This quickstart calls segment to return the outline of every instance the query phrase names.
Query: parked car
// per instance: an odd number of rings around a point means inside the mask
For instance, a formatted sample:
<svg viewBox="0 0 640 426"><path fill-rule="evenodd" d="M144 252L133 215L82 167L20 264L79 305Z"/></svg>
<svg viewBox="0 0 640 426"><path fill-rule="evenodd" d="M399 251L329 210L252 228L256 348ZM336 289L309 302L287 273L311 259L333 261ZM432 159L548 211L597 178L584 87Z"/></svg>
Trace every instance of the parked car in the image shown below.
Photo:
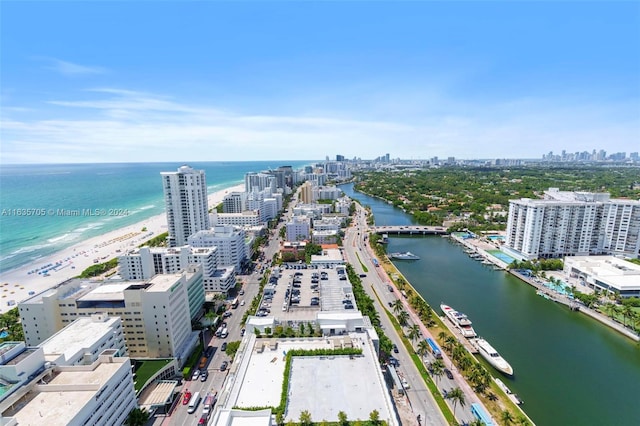
<svg viewBox="0 0 640 426"><path fill-rule="evenodd" d="M197 369L196 369L193 374L192 377L192 381L193 381L197 380L200 375L200 371Z"/></svg>
<svg viewBox="0 0 640 426"><path fill-rule="evenodd" d="M205 382L208 378L208 374L209 375L207 370L204 370L200 375L200 380L201 382Z"/></svg>
<svg viewBox="0 0 640 426"><path fill-rule="evenodd" d="M220 371L224 371L226 370L228 366L228 362L226 361L225 361L221 364Z"/></svg>
<svg viewBox="0 0 640 426"><path fill-rule="evenodd" d="M183 405L187 405L189 402L191 398L192 394L190 391L186 390L184 394L184 396L182 402Z"/></svg>
<svg viewBox="0 0 640 426"><path fill-rule="evenodd" d="M227 342L223 342L221 346L221 351L225 351L227 347Z"/></svg>
<svg viewBox="0 0 640 426"><path fill-rule="evenodd" d="M230 318L228 317L232 316L232 312L230 311L226 311L223 315L224 318Z"/></svg>
<svg viewBox="0 0 640 426"><path fill-rule="evenodd" d="M396 344L393 344L393 352L395 353L399 353L399 350Z"/></svg>

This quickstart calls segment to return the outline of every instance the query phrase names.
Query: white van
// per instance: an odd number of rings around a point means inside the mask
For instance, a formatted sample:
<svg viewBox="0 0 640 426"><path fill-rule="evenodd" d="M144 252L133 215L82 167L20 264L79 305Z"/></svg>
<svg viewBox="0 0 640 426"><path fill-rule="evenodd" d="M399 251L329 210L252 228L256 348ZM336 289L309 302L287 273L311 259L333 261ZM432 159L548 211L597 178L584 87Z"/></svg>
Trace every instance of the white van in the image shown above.
<svg viewBox="0 0 640 426"><path fill-rule="evenodd" d="M199 392L195 392L192 396L189 402L188 409L188 413L190 413L190 414L195 412L200 402L201 398L200 394Z"/></svg>

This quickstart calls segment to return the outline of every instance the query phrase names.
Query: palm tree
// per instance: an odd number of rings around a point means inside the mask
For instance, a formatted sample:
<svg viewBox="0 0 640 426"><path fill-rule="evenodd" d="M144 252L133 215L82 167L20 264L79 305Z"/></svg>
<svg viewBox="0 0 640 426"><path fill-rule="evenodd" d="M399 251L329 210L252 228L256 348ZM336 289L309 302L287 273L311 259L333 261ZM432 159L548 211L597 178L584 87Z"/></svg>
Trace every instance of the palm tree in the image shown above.
<svg viewBox="0 0 640 426"><path fill-rule="evenodd" d="M465 348L461 343L457 342L456 342L453 347L452 352L452 359L458 363L462 358L466 356L467 352Z"/></svg>
<svg viewBox="0 0 640 426"><path fill-rule="evenodd" d="M402 311L404 310L404 306L401 300L400 299L396 299L393 303L392 301L392 306L391 306L393 313L397 315Z"/></svg>
<svg viewBox="0 0 640 426"><path fill-rule="evenodd" d="M401 311L397 316L398 321L401 326L405 326L408 324L409 314L405 311Z"/></svg>
<svg viewBox="0 0 640 426"><path fill-rule="evenodd" d="M127 418L125 422L125 426L144 426L149 419L150 414L144 409L145 408L141 409L137 407L132 409Z"/></svg>
<svg viewBox="0 0 640 426"><path fill-rule="evenodd" d="M420 328L416 323L409 328L408 335L409 339L413 342L420 339L422 335Z"/></svg>
<svg viewBox="0 0 640 426"><path fill-rule="evenodd" d="M626 323L627 318L631 319L635 313L631 305L627 304L622 308L622 313L624 321L624 326L626 327L627 324Z"/></svg>
<svg viewBox="0 0 640 426"><path fill-rule="evenodd" d="M432 371L432 375L436 377L436 381L439 381L439 378L444 374L444 370L445 366L442 360L440 359L436 359L431 365Z"/></svg>
<svg viewBox="0 0 640 426"><path fill-rule="evenodd" d="M529 421L524 415L520 415L517 419L518 424L522 425L523 426L530 426L531 423Z"/></svg>
<svg viewBox="0 0 640 426"><path fill-rule="evenodd" d="M422 339L422 340L418 342L417 352L418 354L423 360L424 362L424 357L429 353L430 349L430 348L426 340Z"/></svg>
<svg viewBox="0 0 640 426"><path fill-rule="evenodd" d="M449 335L444 331L442 331L438 333L438 339L443 342L444 342L446 338Z"/></svg>
<svg viewBox="0 0 640 426"><path fill-rule="evenodd" d="M456 338L453 336L448 335L445 339L443 346L447 351L447 352L451 353L455 344L458 343Z"/></svg>
<svg viewBox="0 0 640 426"><path fill-rule="evenodd" d="M375 410L375 409L370 413L369 420L371 425L379 425L380 423L380 416L378 410Z"/></svg>
<svg viewBox="0 0 640 426"><path fill-rule="evenodd" d="M452 400L453 404L454 414L455 417L456 404L458 403L462 406L464 407L466 403L465 395L463 391L458 387L456 387L448 392L447 394L447 398L451 400Z"/></svg>
<svg viewBox="0 0 640 426"><path fill-rule="evenodd" d="M511 412L507 410L503 410L501 414L501 419L503 423L507 426L513 423L515 419L514 418Z"/></svg>
<svg viewBox="0 0 640 426"><path fill-rule="evenodd" d="M300 424L304 426L310 426L314 423L312 421L310 412L307 410L303 410L300 414L299 421L300 419Z"/></svg>
<svg viewBox="0 0 640 426"><path fill-rule="evenodd" d="M460 369L460 370L465 371L471 367L473 363L473 362L470 357L465 354L465 355L460 358L457 362L457 364Z"/></svg>

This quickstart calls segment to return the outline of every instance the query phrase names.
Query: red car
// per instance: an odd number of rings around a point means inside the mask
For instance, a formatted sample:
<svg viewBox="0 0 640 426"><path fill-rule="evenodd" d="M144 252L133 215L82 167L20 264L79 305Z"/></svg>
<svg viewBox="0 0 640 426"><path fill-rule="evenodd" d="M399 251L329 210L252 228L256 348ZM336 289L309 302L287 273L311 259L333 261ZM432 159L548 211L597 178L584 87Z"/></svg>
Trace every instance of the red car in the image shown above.
<svg viewBox="0 0 640 426"><path fill-rule="evenodd" d="M187 405L189 402L191 398L192 394L190 391L186 390L184 394L184 395L182 403L183 405Z"/></svg>

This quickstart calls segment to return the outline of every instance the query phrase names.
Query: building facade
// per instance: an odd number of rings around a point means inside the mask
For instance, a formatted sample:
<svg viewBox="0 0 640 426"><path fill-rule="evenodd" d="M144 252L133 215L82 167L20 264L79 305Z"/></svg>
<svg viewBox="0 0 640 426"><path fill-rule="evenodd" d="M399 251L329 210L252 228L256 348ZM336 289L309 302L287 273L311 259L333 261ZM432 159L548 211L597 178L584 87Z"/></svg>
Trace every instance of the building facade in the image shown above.
<svg viewBox="0 0 640 426"><path fill-rule="evenodd" d="M203 229L208 229L210 225L209 220L206 178L204 170L195 170L188 166L182 166L175 172L161 172L164 193L168 228L168 244L172 247L185 245L189 236Z"/></svg>
<svg viewBox="0 0 640 426"><path fill-rule="evenodd" d="M545 192L545 199L536 200L530 199L510 200L505 246L504 250L518 257L528 259L610 254L637 258L640 250L640 202L631 200L610 199L608 194L564 192L551 189Z"/></svg>
<svg viewBox="0 0 640 426"><path fill-rule="evenodd" d="M196 309L196 317L201 311L204 300L204 290L202 284L202 270L196 269L179 274L157 275L149 280L137 282L118 281L105 283L83 280L71 280L58 287L25 300L18 305L27 345L36 346L77 319L103 313L109 316L121 317L125 340L130 356L136 358L185 358L193 346L197 344L197 337L193 337L191 327L192 311Z"/></svg>

